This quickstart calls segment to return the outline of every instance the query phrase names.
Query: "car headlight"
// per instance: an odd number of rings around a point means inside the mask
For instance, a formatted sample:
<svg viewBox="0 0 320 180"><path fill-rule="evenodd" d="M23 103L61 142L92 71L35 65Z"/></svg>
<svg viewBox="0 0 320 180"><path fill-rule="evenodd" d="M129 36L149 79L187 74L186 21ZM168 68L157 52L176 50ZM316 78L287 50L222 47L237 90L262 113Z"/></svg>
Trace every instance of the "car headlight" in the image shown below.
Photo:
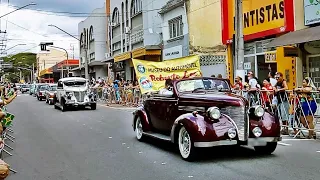
<svg viewBox="0 0 320 180"><path fill-rule="evenodd" d="M228 131L228 137L232 139L236 137L237 135L236 129L234 128L230 128Z"/></svg>
<svg viewBox="0 0 320 180"><path fill-rule="evenodd" d="M262 117L264 115L265 111L263 107L261 106L256 106L254 110L254 112L255 116L260 117Z"/></svg>
<svg viewBox="0 0 320 180"><path fill-rule="evenodd" d="M211 118L216 120L220 118L221 116L221 115L220 111L218 107L212 107L207 110L208 114Z"/></svg>
<svg viewBox="0 0 320 180"><path fill-rule="evenodd" d="M262 131L261 128L257 127L255 127L252 131L255 137L260 137L262 135Z"/></svg>
<svg viewBox="0 0 320 180"><path fill-rule="evenodd" d="M73 92L68 92L66 93L68 97L69 95L70 97L73 96Z"/></svg>

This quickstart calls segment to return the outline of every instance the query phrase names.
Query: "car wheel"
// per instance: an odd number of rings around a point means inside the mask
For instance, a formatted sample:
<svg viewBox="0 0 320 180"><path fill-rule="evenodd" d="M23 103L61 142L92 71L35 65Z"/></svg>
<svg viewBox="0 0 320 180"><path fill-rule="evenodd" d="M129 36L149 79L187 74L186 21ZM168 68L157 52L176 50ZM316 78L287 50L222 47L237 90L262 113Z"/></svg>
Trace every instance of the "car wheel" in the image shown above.
<svg viewBox="0 0 320 180"><path fill-rule="evenodd" d="M268 155L272 154L275 150L277 146L277 142L270 142L265 146L256 146L254 147L255 151L259 154Z"/></svg>
<svg viewBox="0 0 320 180"><path fill-rule="evenodd" d="M142 141L144 137L143 134L143 126L141 120L141 118L139 117L136 119L135 126L136 137L138 141Z"/></svg>
<svg viewBox="0 0 320 180"><path fill-rule="evenodd" d="M95 102L94 104L92 104L90 105L91 109L92 110L96 110L96 106L97 106Z"/></svg>
<svg viewBox="0 0 320 180"><path fill-rule="evenodd" d="M193 142L188 132L185 128L186 127L181 127L181 129L179 131L178 141L178 145L181 157L185 160L188 161L192 161L194 160L196 156L196 152L195 148L193 144Z"/></svg>

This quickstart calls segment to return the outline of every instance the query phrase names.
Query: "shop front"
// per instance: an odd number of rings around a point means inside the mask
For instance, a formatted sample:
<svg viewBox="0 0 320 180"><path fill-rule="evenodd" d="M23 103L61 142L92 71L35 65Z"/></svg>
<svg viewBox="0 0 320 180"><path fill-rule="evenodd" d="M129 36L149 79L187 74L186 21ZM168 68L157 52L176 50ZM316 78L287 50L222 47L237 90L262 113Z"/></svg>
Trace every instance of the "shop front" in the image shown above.
<svg viewBox="0 0 320 180"><path fill-rule="evenodd" d="M53 76L52 68L47 68L49 69L45 69L41 71L40 71L39 75L38 80L40 83L53 83L54 81L53 77L52 74Z"/></svg>
<svg viewBox="0 0 320 180"><path fill-rule="evenodd" d="M294 25L293 0L266 0L262 1L248 0L243 2L243 12L244 38L245 42L244 47L244 58L242 61L246 75L250 71L254 72L259 79L266 78L270 71L281 72L284 74L291 64L291 59L287 57L284 57L283 47L276 48L269 46L270 42L276 37L294 30ZM234 60L234 51L235 51L233 43L234 31L234 0L222 0L222 20L223 24L222 33L222 42L227 45L228 55L227 61L228 67L228 76L232 82L236 71ZM289 80L292 84L288 86L293 86L295 81ZM292 74L288 74L288 78L293 78ZM282 62L287 61L286 64Z"/></svg>
<svg viewBox="0 0 320 180"><path fill-rule="evenodd" d="M128 80L129 80L132 78L131 75L132 73L131 68L127 68L131 66L129 65L132 64L132 59L131 61L132 56L131 52L126 52L124 53L123 53L114 57L114 61L112 65L112 70L114 73L114 75L115 79L119 80L122 78Z"/></svg>
<svg viewBox="0 0 320 180"><path fill-rule="evenodd" d="M312 2L308 0L304 0L304 12L301 16L296 18L304 19L304 23L305 27L302 29L286 34L277 38L271 42L269 46L277 47L286 46L292 46L296 47L299 55L297 59L297 65L298 85L301 85L302 81L302 78L307 77L311 77L316 87L320 87L320 26L320 19L319 8L318 4L314 4L317 2Z"/></svg>

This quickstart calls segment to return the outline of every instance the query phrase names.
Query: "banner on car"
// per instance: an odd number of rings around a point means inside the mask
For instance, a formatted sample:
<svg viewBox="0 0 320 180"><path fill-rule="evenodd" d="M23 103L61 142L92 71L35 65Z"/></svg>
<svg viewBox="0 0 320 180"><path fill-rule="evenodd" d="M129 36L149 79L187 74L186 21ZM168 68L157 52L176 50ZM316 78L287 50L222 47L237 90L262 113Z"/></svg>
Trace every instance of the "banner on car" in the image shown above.
<svg viewBox="0 0 320 180"><path fill-rule="evenodd" d="M165 83L166 79L170 79L174 80L187 78L198 77L202 76L200 68L200 60L199 56L189 56L172 60L168 60L163 62L155 62L143 60L132 59L138 82L140 86L141 92L142 94L150 92L157 91L165 87Z"/></svg>

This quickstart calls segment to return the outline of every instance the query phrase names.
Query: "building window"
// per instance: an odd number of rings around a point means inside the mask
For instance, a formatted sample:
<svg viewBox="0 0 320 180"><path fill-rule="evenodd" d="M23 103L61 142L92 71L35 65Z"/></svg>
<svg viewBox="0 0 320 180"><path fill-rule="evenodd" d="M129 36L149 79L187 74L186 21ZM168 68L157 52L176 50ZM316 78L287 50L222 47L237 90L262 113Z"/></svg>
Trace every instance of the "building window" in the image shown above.
<svg viewBox="0 0 320 180"><path fill-rule="evenodd" d="M132 0L131 7L131 17L135 16L135 15L140 13L141 11L142 13L142 0Z"/></svg>
<svg viewBox="0 0 320 180"><path fill-rule="evenodd" d="M112 18L112 22L116 24L117 26L120 22L119 17L119 12L118 8L115 8L113 14Z"/></svg>
<svg viewBox="0 0 320 180"><path fill-rule="evenodd" d="M90 26L89 35L89 40L90 42L94 40L93 35L93 26Z"/></svg>
<svg viewBox="0 0 320 180"><path fill-rule="evenodd" d="M169 29L170 39L171 39L179 37L183 35L183 27L182 16L179 16L175 18L168 21L169 23Z"/></svg>

